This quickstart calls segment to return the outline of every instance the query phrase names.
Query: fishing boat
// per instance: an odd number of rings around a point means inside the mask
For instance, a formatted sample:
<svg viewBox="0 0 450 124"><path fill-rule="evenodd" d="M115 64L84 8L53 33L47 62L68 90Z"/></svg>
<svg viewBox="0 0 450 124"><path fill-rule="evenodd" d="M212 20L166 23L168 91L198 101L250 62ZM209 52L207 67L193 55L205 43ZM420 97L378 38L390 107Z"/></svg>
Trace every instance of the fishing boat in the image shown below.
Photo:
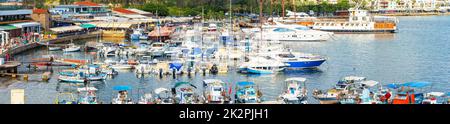
<svg viewBox="0 0 450 124"><path fill-rule="evenodd" d="M393 88L394 89L398 88L398 90L395 96L392 101L392 104L420 104L423 102L424 98L424 93L422 92L416 91L418 90L429 86L432 84L429 82L406 82L408 83L399 84L396 86L395 87L388 85L389 88Z"/></svg>
<svg viewBox="0 0 450 124"><path fill-rule="evenodd" d="M174 104L175 102L170 91L171 90L169 90L165 88L158 88L154 90L155 94L156 94L155 99L155 103L158 104Z"/></svg>
<svg viewBox="0 0 450 124"><path fill-rule="evenodd" d="M339 103L342 104L380 104L382 103L379 97L385 95L383 94L377 94L382 92L376 92L377 88L373 87L378 86L379 82L372 80L364 80L366 81L357 82L349 84L348 85L346 89L348 91L339 98ZM382 91L382 87L377 87L381 89Z"/></svg>
<svg viewBox="0 0 450 124"><path fill-rule="evenodd" d="M86 79L82 76L78 75L74 76L60 75L59 75L58 79L60 82L64 82L77 83L84 83L88 80Z"/></svg>
<svg viewBox="0 0 450 124"><path fill-rule="evenodd" d="M197 88L196 86L188 82L178 82L174 85L173 90L174 90L176 94L175 95L175 99L176 103L181 104L194 104L198 103L198 96L195 95L197 95L195 92L195 91Z"/></svg>
<svg viewBox="0 0 450 124"><path fill-rule="evenodd" d="M77 88L78 93L79 97L78 103L81 104L98 104L98 102L97 98L96 93L95 93L98 89L94 87L83 87L81 88Z"/></svg>
<svg viewBox="0 0 450 124"><path fill-rule="evenodd" d="M261 102L261 99L260 99L262 95L258 88L256 88L256 84L252 82L238 82L236 85L235 103L257 103Z"/></svg>
<svg viewBox="0 0 450 124"><path fill-rule="evenodd" d="M226 87L224 82L220 80L216 79L205 79L207 80L203 80L204 88L205 86L204 96L207 98L206 103L213 104L221 104L226 103L230 101L229 96L226 91Z"/></svg>
<svg viewBox="0 0 450 124"><path fill-rule="evenodd" d="M141 96L138 102L138 104L154 104L154 100L152 94L150 93L146 93L148 94L144 94L144 96Z"/></svg>
<svg viewBox="0 0 450 124"><path fill-rule="evenodd" d="M293 78L289 78L284 81L285 83L286 90L285 91L280 97L283 101L284 103L291 104L307 104L307 95L306 82L306 78L299 77L295 77Z"/></svg>
<svg viewBox="0 0 450 124"><path fill-rule="evenodd" d="M58 93L55 100L54 101L55 104L78 104L78 103L73 94L74 93L68 92L58 92Z"/></svg>
<svg viewBox="0 0 450 124"><path fill-rule="evenodd" d="M366 78L364 77L352 76L349 76L345 77L336 84L333 88L329 89L326 91L314 90L313 95L314 98L318 100L319 100L320 104L335 104L339 103L339 95L347 93L350 87L348 87L349 85L354 83L356 82L360 82L366 80Z"/></svg>
<svg viewBox="0 0 450 124"><path fill-rule="evenodd" d="M79 46L77 46L73 44L68 44L70 45L66 48L62 50L65 52L77 52L81 50L81 47Z"/></svg>
<svg viewBox="0 0 450 124"><path fill-rule="evenodd" d="M424 99L421 104L442 104L447 102L445 98L445 96L446 94L442 92L428 92L430 93L426 93Z"/></svg>
<svg viewBox="0 0 450 124"><path fill-rule="evenodd" d="M283 71L288 65L282 62L267 57L263 57L257 56L258 57L254 57L250 58L248 62L243 62L239 68L239 72L241 73L256 74L272 74Z"/></svg>
<svg viewBox="0 0 450 124"><path fill-rule="evenodd" d="M115 86L114 85L113 90L118 92L116 97L112 99L112 104L133 104L131 97L128 96L129 91L130 91L133 89L129 86L125 85L118 85L120 86Z"/></svg>

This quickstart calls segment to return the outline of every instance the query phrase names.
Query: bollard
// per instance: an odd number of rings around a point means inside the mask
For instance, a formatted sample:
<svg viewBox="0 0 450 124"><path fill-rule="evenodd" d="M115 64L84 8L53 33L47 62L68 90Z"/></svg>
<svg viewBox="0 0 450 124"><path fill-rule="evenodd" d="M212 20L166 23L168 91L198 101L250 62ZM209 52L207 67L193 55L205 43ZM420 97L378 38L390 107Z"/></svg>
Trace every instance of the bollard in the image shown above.
<svg viewBox="0 0 450 124"><path fill-rule="evenodd" d="M27 74L23 76L23 79L26 81L28 81L28 75Z"/></svg>
<svg viewBox="0 0 450 124"><path fill-rule="evenodd" d="M161 67L159 70L159 77L162 78L163 78L163 69Z"/></svg>
<svg viewBox="0 0 450 124"><path fill-rule="evenodd" d="M177 70L173 69L172 70L173 79L176 79L176 71Z"/></svg>
<svg viewBox="0 0 450 124"><path fill-rule="evenodd" d="M191 72L192 70L191 69L193 68L189 67L187 71L188 71L188 78L191 78Z"/></svg>
<svg viewBox="0 0 450 124"><path fill-rule="evenodd" d="M206 76L206 68L202 68L203 74L203 76Z"/></svg>

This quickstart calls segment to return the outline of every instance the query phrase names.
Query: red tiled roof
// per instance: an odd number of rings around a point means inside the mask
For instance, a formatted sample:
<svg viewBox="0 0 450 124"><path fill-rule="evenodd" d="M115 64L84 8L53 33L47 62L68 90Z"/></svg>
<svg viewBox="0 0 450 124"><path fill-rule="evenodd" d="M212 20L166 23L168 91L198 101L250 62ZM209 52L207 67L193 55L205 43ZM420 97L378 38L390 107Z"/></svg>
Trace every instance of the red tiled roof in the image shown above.
<svg viewBox="0 0 450 124"><path fill-rule="evenodd" d="M93 2L87 1L83 1L81 2L74 2L75 5L79 5L90 6L101 6L98 4Z"/></svg>
<svg viewBox="0 0 450 124"><path fill-rule="evenodd" d="M41 14L49 12L45 9L33 9L33 13Z"/></svg>
<svg viewBox="0 0 450 124"><path fill-rule="evenodd" d="M123 14L137 14L137 13L126 9L120 8L115 8L112 10Z"/></svg>

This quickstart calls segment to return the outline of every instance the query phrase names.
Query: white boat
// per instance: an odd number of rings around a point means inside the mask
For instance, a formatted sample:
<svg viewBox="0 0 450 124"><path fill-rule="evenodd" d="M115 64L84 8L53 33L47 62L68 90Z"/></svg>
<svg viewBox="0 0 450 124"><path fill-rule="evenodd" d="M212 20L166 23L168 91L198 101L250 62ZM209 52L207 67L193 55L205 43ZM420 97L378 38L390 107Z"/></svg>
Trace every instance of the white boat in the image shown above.
<svg viewBox="0 0 450 124"><path fill-rule="evenodd" d="M306 78L298 77L294 77L296 78L289 78L285 80L285 84L287 89L285 91L280 97L283 101L284 103L305 104L307 103L307 95L306 82Z"/></svg>
<svg viewBox="0 0 450 124"><path fill-rule="evenodd" d="M271 74L279 72L284 70L288 65L280 61L266 57L262 57L258 56L249 58L248 62L243 62L239 68L239 72L243 73L256 74Z"/></svg>
<svg viewBox="0 0 450 124"><path fill-rule="evenodd" d="M328 89L327 91L323 92L319 90L315 90L313 93L314 99L315 97L318 101L319 99L320 104L335 104L339 103L339 99L340 95L348 93L350 88L350 84L355 84L353 83L358 82L365 81L366 79L365 77L353 76L348 76L346 77L345 77L336 84L332 89Z"/></svg>
<svg viewBox="0 0 450 124"><path fill-rule="evenodd" d="M133 65L123 64L115 64L117 65L112 65L111 68L119 70L127 70L132 69L135 67Z"/></svg>
<svg viewBox="0 0 450 124"><path fill-rule="evenodd" d="M94 87L84 87L80 88L77 88L78 93L79 97L78 103L81 104L98 104L97 95L96 97L96 92L98 89Z"/></svg>
<svg viewBox="0 0 450 124"><path fill-rule="evenodd" d="M148 74L154 71L153 69L149 64L145 63L142 63L135 66L135 73L138 74Z"/></svg>
<svg viewBox="0 0 450 124"><path fill-rule="evenodd" d="M217 31L217 24L211 23L210 25L209 23L208 30L209 31L213 32Z"/></svg>
<svg viewBox="0 0 450 124"><path fill-rule="evenodd" d="M225 84L223 81L216 79L205 79L207 80L203 80L203 83L205 88L204 95L206 97L207 101L205 102L215 104L213 103L218 103L222 104L229 101L226 89Z"/></svg>
<svg viewBox="0 0 450 124"><path fill-rule="evenodd" d="M84 83L86 80L83 78L77 75L78 76L73 76L59 75L58 80L62 82L78 83Z"/></svg>
<svg viewBox="0 0 450 124"><path fill-rule="evenodd" d="M116 97L112 99L112 104L133 104L131 97L128 96L130 91L132 90L130 86L122 85L124 86L115 86L114 85L113 90L118 92Z"/></svg>
<svg viewBox="0 0 450 124"><path fill-rule="evenodd" d="M326 59L320 56L316 55L303 53L295 52L270 52L272 53L274 58L279 60L287 64L289 64L288 68L292 69L305 68L314 68L319 66L326 61Z"/></svg>
<svg viewBox="0 0 450 124"><path fill-rule="evenodd" d="M149 51L152 56L156 57L160 57L164 55L164 53L168 47L165 43L158 42L154 42L156 43L151 44L150 49Z"/></svg>
<svg viewBox="0 0 450 124"><path fill-rule="evenodd" d="M313 29L324 31L340 32L353 33L393 33L397 31L397 27L398 19L395 17L375 16L371 16L368 10L361 10L356 7L357 8L351 8L347 11L349 11L349 16L348 20L344 21L335 20L331 21L327 20L323 20L315 21L313 27Z"/></svg>
<svg viewBox="0 0 450 124"><path fill-rule="evenodd" d="M58 46L54 46L56 47L50 47L48 48L50 52L51 51L55 51L63 49L62 48Z"/></svg>
<svg viewBox="0 0 450 124"><path fill-rule="evenodd" d="M294 25L287 25L279 23L276 23L276 25L267 25L263 26L263 31L264 35L261 36L261 32L255 33L255 38L259 40L262 38L263 41L326 41L330 39L334 33L330 32L312 30L305 26L298 25L292 24Z"/></svg>
<svg viewBox="0 0 450 124"><path fill-rule="evenodd" d="M173 94L172 96L171 91L165 88L158 88L154 90L155 94L155 103L158 104L174 104Z"/></svg>
<svg viewBox="0 0 450 124"><path fill-rule="evenodd" d="M62 50L65 52L76 52L81 50L81 47L79 46L73 45L75 44L70 44L69 47L68 47Z"/></svg>

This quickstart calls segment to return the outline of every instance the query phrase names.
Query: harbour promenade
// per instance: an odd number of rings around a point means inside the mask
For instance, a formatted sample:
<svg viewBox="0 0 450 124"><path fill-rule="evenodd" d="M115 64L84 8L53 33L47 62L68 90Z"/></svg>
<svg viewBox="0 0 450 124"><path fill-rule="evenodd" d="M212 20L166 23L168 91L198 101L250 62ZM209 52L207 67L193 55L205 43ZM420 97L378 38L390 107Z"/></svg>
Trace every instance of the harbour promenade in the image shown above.
<svg viewBox="0 0 450 124"><path fill-rule="evenodd" d="M43 40L40 42L32 42L24 44L20 44L8 45L12 47L6 47L4 51L0 51L0 57L5 57L7 53L10 55L15 55L31 49L33 49L47 43L50 44L55 44L62 43L73 40L79 40L83 39L99 37L102 35L101 32L102 31L94 31L96 32L92 32L81 35L76 35L61 37L53 39L47 39Z"/></svg>
<svg viewBox="0 0 450 124"><path fill-rule="evenodd" d="M25 44L21 43L10 44L5 46L9 46L10 47L3 48L0 52L0 58L3 58L4 62L4 63L0 64L0 73L17 73L17 67L21 65L21 62L17 61L14 61L13 56L32 49L42 46L48 43L49 44L54 44L63 43L68 41L85 39L89 38L93 38L101 36L101 31L93 31L95 32L91 32L81 35L76 35L61 37L53 39L47 39L43 40L40 42L33 41Z"/></svg>

